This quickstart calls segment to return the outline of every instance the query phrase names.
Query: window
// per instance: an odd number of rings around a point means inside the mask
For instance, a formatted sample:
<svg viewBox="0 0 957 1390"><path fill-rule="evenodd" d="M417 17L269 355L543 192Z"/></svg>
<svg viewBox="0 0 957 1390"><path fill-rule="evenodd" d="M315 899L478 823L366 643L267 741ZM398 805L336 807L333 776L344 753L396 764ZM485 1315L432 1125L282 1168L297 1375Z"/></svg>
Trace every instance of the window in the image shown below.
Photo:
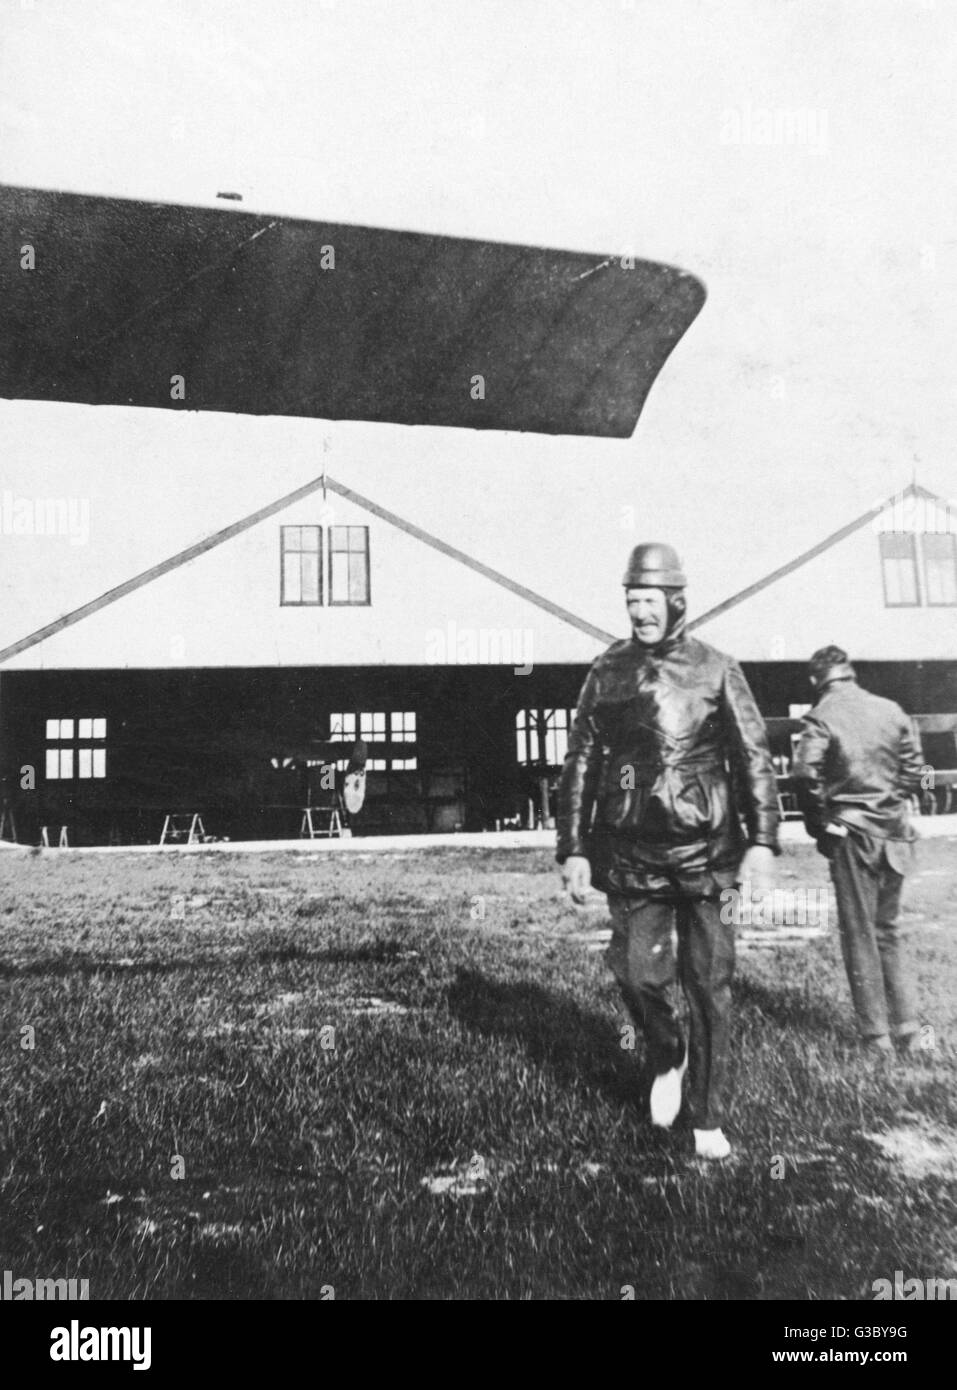
<svg viewBox="0 0 957 1390"><path fill-rule="evenodd" d="M46 775L48 780L65 779L73 779L74 754L72 749L48 748L46 752Z"/></svg>
<svg viewBox="0 0 957 1390"><path fill-rule="evenodd" d="M106 778L106 747L97 745L97 740L105 740L107 731L107 719L102 717L46 719L46 741L54 746L46 747L46 779L51 780L97 780ZM85 745L73 746L77 739L93 741Z"/></svg>
<svg viewBox="0 0 957 1390"><path fill-rule="evenodd" d="M566 708L539 710L519 710L516 716L516 738L518 762L523 765L535 765L560 766L564 761L567 751L568 733L574 718L574 711Z"/></svg>
<svg viewBox="0 0 957 1390"><path fill-rule="evenodd" d="M879 538L886 606L917 606L920 602L918 589L916 543L916 535L909 533L883 533Z"/></svg>
<svg viewBox="0 0 957 1390"><path fill-rule="evenodd" d="M879 538L886 606L957 606L957 536L947 531L903 532L882 533ZM922 569L923 593L919 576Z"/></svg>
<svg viewBox="0 0 957 1390"><path fill-rule="evenodd" d="M408 711L361 711L357 712L330 714L330 741L355 741L357 727L359 737L369 745L380 745L402 743L415 745L417 738L416 713ZM365 767L370 771L417 771L418 761L412 749L407 749L408 756L397 758L369 757Z"/></svg>
<svg viewBox="0 0 957 1390"><path fill-rule="evenodd" d="M400 743L415 744L417 739L415 712L407 711L403 712L390 712L389 718L390 728L390 741L394 744ZM401 758L392 758L390 768L394 771L417 771L418 763L416 756Z"/></svg>
<svg viewBox="0 0 957 1390"><path fill-rule="evenodd" d="M957 537L951 533L925 533L922 537L926 602L929 606L957 606Z"/></svg>
<svg viewBox="0 0 957 1390"><path fill-rule="evenodd" d="M318 605L322 603L322 539L320 526L281 526L281 604L285 606L297 606Z"/></svg>
<svg viewBox="0 0 957 1390"><path fill-rule="evenodd" d="M354 742L356 738L356 729L357 717L355 713L333 713L329 715L330 729L329 740L333 741Z"/></svg>
<svg viewBox="0 0 957 1390"><path fill-rule="evenodd" d="M361 713L359 717L360 721L360 736L365 742L380 741L385 741L386 731L386 715L383 711L375 713Z"/></svg>
<svg viewBox="0 0 957 1390"><path fill-rule="evenodd" d="M395 713L390 714L392 742L409 742L414 743L416 739L416 716L414 712Z"/></svg>
<svg viewBox="0 0 957 1390"><path fill-rule="evenodd" d="M329 528L329 602L333 605L368 605L370 601L369 528L362 526L338 526Z"/></svg>
<svg viewBox="0 0 957 1390"><path fill-rule="evenodd" d="M368 606L371 602L369 528L364 526L328 527L328 584L324 592L322 527L315 525L280 526L281 556L281 589L280 602L282 606L319 606L325 603L338 606Z"/></svg>

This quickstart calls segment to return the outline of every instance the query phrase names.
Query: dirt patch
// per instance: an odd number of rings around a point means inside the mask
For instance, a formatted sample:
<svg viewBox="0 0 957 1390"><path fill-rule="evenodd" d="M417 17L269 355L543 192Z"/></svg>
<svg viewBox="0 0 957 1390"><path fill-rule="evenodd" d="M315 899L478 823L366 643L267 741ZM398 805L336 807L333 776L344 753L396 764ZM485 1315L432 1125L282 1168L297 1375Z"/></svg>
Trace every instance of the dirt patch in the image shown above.
<svg viewBox="0 0 957 1390"><path fill-rule="evenodd" d="M957 1137L924 1121L920 1126L899 1126L882 1134L865 1134L864 1138L879 1149L885 1157L898 1164L906 1177L915 1180L932 1177L957 1178Z"/></svg>
<svg viewBox="0 0 957 1390"><path fill-rule="evenodd" d="M372 995L342 997L339 1002L353 1013L361 1016L404 1015L411 1011L408 1007L396 1001L387 999Z"/></svg>
<svg viewBox="0 0 957 1390"><path fill-rule="evenodd" d="M467 1163L446 1167L422 1178L419 1183L432 1195L445 1196L456 1199L466 1196L474 1196L488 1190L490 1174L486 1161L481 1155L475 1154Z"/></svg>

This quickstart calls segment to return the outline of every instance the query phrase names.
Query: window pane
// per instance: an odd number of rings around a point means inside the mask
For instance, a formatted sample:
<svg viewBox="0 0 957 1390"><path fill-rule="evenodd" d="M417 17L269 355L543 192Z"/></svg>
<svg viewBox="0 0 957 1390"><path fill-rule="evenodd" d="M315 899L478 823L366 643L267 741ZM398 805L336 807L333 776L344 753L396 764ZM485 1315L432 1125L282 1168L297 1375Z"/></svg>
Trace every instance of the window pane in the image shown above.
<svg viewBox="0 0 957 1390"><path fill-rule="evenodd" d="M348 557L340 552L335 552L331 555L330 572L330 601L336 603L345 603L348 599Z"/></svg>
<svg viewBox="0 0 957 1390"><path fill-rule="evenodd" d="M78 722L78 737L81 739L88 739L92 737L92 728L93 722L91 718L81 718Z"/></svg>
<svg viewBox="0 0 957 1390"><path fill-rule="evenodd" d="M318 552L320 545L320 528L317 526L305 526L300 528L301 534L301 550L309 552Z"/></svg>
<svg viewBox="0 0 957 1390"><path fill-rule="evenodd" d="M914 535L910 532L883 532L880 537L881 554L888 558L901 559L911 558L914 552Z"/></svg>
<svg viewBox="0 0 957 1390"><path fill-rule="evenodd" d="M59 749L46 749L46 777L51 780L59 778Z"/></svg>
<svg viewBox="0 0 957 1390"><path fill-rule="evenodd" d="M317 553L305 552L301 555L301 601L311 603L319 603L319 558Z"/></svg>
<svg viewBox="0 0 957 1390"><path fill-rule="evenodd" d="M353 554L349 558L349 602L357 604L363 604L367 601L368 593L366 579L366 566L364 554L357 555Z"/></svg>
<svg viewBox="0 0 957 1390"><path fill-rule="evenodd" d="M916 569L912 561L886 560L884 566L887 603L892 606L912 606L917 604Z"/></svg>
<svg viewBox="0 0 957 1390"><path fill-rule="evenodd" d="M531 712L527 710L519 710L516 715L516 733L517 759L520 764L527 765L529 761L529 732L531 717Z"/></svg>
<svg viewBox="0 0 957 1390"><path fill-rule="evenodd" d="M93 774L94 778L105 778L106 774L106 748L95 748L92 750L93 758Z"/></svg>
<svg viewBox="0 0 957 1390"><path fill-rule="evenodd" d="M73 767L74 762L72 749L60 749L60 775L61 779L72 779L74 774Z"/></svg>
<svg viewBox="0 0 957 1390"><path fill-rule="evenodd" d="M879 536L885 592L885 605L890 606L915 606L919 601L916 566L916 547L914 535L909 533L884 533Z"/></svg>
<svg viewBox="0 0 957 1390"><path fill-rule="evenodd" d="M74 737L74 725L75 721L72 719L64 719L60 721L60 738L63 740L72 740Z"/></svg>
<svg viewBox="0 0 957 1390"><path fill-rule="evenodd" d="M46 719L46 736L47 740L56 740L59 736L59 719Z"/></svg>
<svg viewBox="0 0 957 1390"><path fill-rule="evenodd" d="M299 603L301 598L300 567L299 555L286 553L283 558L283 601L287 603Z"/></svg>
<svg viewBox="0 0 957 1390"><path fill-rule="evenodd" d="M88 779L92 777L92 748L86 747L78 749L78 775L80 779Z"/></svg>
<svg viewBox="0 0 957 1390"><path fill-rule="evenodd" d="M567 730L550 728L546 735L546 761L552 765L559 765L563 763L567 750Z"/></svg>
<svg viewBox="0 0 957 1390"><path fill-rule="evenodd" d="M538 762L540 755L539 732L537 724L530 724L527 734L528 760L533 763Z"/></svg>
<svg viewBox="0 0 957 1390"><path fill-rule="evenodd" d="M951 534L924 534L922 541L924 554L927 603L933 605L957 605L957 539Z"/></svg>
<svg viewBox="0 0 957 1390"><path fill-rule="evenodd" d="M300 548L300 538L301 528L292 526L282 527L282 547L284 552L298 551Z"/></svg>
<svg viewBox="0 0 957 1390"><path fill-rule="evenodd" d="M106 738L107 719L105 718L95 718L93 721L93 738Z"/></svg>

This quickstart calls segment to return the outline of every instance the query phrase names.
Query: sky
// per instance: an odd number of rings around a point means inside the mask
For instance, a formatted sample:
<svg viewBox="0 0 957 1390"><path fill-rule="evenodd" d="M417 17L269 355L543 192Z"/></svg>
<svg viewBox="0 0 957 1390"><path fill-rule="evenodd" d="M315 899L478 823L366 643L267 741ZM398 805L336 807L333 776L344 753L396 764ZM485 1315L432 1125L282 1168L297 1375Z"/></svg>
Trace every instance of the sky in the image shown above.
<svg viewBox="0 0 957 1390"><path fill-rule="evenodd" d="M666 260L702 278L709 300L664 368L630 441L587 441L355 426L367 448L348 450L346 482L602 624L620 601L619 574L630 543L628 509L684 552L701 608L727 597L912 479L957 500L957 163L952 156L957 100L957 10L944 0L596 0L469 0L268 0L0 0L0 182L207 205L220 190L240 191L246 209ZM71 494L65 479L112 468L129 442L129 469L114 485L147 499L155 525L120 547L70 556L82 594L241 514L314 473L298 423L271 422L277 465L264 473L259 444L232 448L182 493L155 476L169 424L101 408L47 407L0 403L0 482L15 489ZM576 546L588 549L588 565L569 567Z"/></svg>

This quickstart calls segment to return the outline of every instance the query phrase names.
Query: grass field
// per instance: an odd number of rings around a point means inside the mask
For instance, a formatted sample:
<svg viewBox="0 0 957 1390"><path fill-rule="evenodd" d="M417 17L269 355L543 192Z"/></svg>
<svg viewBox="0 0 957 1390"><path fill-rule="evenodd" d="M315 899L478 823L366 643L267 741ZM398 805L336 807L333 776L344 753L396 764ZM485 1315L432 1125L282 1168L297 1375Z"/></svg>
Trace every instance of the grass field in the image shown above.
<svg viewBox="0 0 957 1390"><path fill-rule="evenodd" d="M544 851L428 851L399 855L3 855L0 954L0 1268L19 1276L88 1278L91 1298L477 1298L616 1298L747 1299L869 1299L875 1278L957 1276L957 1055L954 1050L957 967L957 861L952 840L926 841L904 913L926 1018L936 1026L936 1052L881 1072L858 1052L836 940L739 953L732 1107L727 1127L735 1158L709 1167L692 1157L688 1131L652 1132L636 1102L637 1055L622 1049L617 994L592 937L607 917L570 908ZM826 880L811 850L788 848L780 869L816 886Z"/></svg>

